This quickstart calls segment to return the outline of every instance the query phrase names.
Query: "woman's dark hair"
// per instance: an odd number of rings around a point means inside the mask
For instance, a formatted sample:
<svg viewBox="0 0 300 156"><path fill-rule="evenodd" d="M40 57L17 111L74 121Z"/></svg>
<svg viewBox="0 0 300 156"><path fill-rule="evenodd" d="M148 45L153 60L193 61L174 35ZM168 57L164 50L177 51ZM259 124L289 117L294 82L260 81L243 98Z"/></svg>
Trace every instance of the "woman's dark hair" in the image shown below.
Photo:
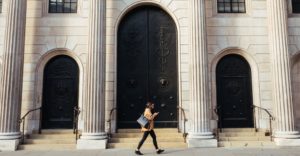
<svg viewBox="0 0 300 156"><path fill-rule="evenodd" d="M146 103L146 108L150 108L154 103L149 101Z"/></svg>

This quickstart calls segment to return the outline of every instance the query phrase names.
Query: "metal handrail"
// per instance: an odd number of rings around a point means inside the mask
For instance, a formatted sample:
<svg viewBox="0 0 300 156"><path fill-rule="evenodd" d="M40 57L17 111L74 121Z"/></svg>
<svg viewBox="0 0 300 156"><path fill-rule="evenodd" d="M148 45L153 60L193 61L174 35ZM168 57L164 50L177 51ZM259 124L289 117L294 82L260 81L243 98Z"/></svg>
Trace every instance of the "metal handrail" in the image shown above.
<svg viewBox="0 0 300 156"><path fill-rule="evenodd" d="M270 135L269 133L271 141L273 140L272 131L273 131L272 128L272 120L276 120L275 119L270 112L270 111L265 108L260 107L255 105L252 105L253 110L254 109L257 108L264 111L268 114L269 118L269 129L270 133L269 131ZM256 128L256 125L255 126Z"/></svg>
<svg viewBox="0 0 300 156"><path fill-rule="evenodd" d="M222 132L222 128L223 128L222 124L222 120L220 120L219 119L221 119L221 117L218 113L218 109L219 111L221 109L221 105L217 106L214 110L214 111L218 118L218 123L218 127L220 130L220 132Z"/></svg>
<svg viewBox="0 0 300 156"><path fill-rule="evenodd" d="M37 110L41 110L42 107L40 107L38 108L32 109L30 110L24 115L20 118L19 122L20 126L22 123L22 133L21 131L22 135L21 137L22 143L23 145L25 141L25 120L26 122L25 118L32 112L36 111ZM40 130L40 126L42 125L39 125L39 132Z"/></svg>
<svg viewBox="0 0 300 156"><path fill-rule="evenodd" d="M112 115L114 111L117 111L117 108L115 107L111 109L110 112L109 119L107 120L109 128L108 126L108 135L107 133L109 140L111 138L112 134L111 129L111 125Z"/></svg>
<svg viewBox="0 0 300 156"><path fill-rule="evenodd" d="M183 127L183 134L184 142L186 142L186 140L188 133L186 133L186 122L189 120L186 118L186 114L185 111L182 107L178 106L177 109L180 110L180 111L183 115L184 120ZM179 128L179 124L178 127L178 131L180 131Z"/></svg>
<svg viewBox="0 0 300 156"><path fill-rule="evenodd" d="M218 126L216 130L216 139L219 140L219 128L221 133L222 132L222 128L221 124L218 123L222 121L220 119L219 121L218 109L221 107L219 106L213 109L215 114L217 117L217 122Z"/></svg>
<svg viewBox="0 0 300 156"><path fill-rule="evenodd" d="M74 116L73 125L73 134L75 134L75 138L77 142L78 139L78 119L80 112L81 112L79 107L75 106L73 112L73 118Z"/></svg>

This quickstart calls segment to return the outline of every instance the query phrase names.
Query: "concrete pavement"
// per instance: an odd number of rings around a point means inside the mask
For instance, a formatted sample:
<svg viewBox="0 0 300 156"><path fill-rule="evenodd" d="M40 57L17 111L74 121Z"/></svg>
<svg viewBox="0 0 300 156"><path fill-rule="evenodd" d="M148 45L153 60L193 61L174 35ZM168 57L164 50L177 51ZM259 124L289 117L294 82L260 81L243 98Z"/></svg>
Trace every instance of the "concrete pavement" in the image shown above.
<svg viewBox="0 0 300 156"><path fill-rule="evenodd" d="M161 154L163 156L300 156L300 147L286 147L284 148L206 148L184 149L166 149L165 153ZM4 152L0 152L0 156L135 156L134 151L126 149L109 149L105 150L76 150L54 151L26 151ZM140 150L146 155L152 156L157 155L154 150Z"/></svg>

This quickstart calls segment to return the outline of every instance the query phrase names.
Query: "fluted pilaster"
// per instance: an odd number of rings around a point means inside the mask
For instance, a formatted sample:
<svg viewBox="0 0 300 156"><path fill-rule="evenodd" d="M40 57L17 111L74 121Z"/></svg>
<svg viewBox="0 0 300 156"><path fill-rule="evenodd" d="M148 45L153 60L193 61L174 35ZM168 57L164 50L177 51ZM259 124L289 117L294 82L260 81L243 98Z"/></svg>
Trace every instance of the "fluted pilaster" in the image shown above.
<svg viewBox="0 0 300 156"><path fill-rule="evenodd" d="M1 85L0 94L0 140L12 140L20 138L20 132L19 123L21 106L23 74L25 34L26 12L26 0L8 0L8 10L6 19L5 36L4 48L2 66L2 75L0 81L0 87Z"/></svg>
<svg viewBox="0 0 300 156"><path fill-rule="evenodd" d="M291 85L290 60L288 46L287 16L287 5L285 0L268 0L268 10L269 38L271 58L272 69L274 106L275 114L276 118L275 137L280 138L298 138L297 132L295 131L293 110Z"/></svg>
<svg viewBox="0 0 300 156"><path fill-rule="evenodd" d="M207 59L206 29L205 10L205 0L190 0L191 14L191 48L190 61L190 90L191 98L190 96L191 103L190 107L191 121L191 129L188 137L190 140L201 139L205 140L214 138L213 137L210 127L210 122L208 106L209 102L208 86ZM189 140L189 147L198 147L202 145L195 145L195 142L191 143Z"/></svg>
<svg viewBox="0 0 300 156"><path fill-rule="evenodd" d="M105 129L105 84L105 25L105 9L106 7L105 0L90 0L89 29L88 58L87 62L86 81L86 90L85 105L86 105L84 113L85 114L84 119L84 131L81 139L101 140L106 138Z"/></svg>

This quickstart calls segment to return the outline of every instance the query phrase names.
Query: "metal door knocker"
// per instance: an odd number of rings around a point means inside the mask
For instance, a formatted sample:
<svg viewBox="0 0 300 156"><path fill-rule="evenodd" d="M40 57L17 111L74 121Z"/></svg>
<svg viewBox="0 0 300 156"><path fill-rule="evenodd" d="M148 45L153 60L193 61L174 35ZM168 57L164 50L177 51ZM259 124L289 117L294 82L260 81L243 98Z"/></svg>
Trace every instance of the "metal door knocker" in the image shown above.
<svg viewBox="0 0 300 156"><path fill-rule="evenodd" d="M166 87L168 85L168 81L166 79L162 78L161 80L160 78L160 83L162 87Z"/></svg>

